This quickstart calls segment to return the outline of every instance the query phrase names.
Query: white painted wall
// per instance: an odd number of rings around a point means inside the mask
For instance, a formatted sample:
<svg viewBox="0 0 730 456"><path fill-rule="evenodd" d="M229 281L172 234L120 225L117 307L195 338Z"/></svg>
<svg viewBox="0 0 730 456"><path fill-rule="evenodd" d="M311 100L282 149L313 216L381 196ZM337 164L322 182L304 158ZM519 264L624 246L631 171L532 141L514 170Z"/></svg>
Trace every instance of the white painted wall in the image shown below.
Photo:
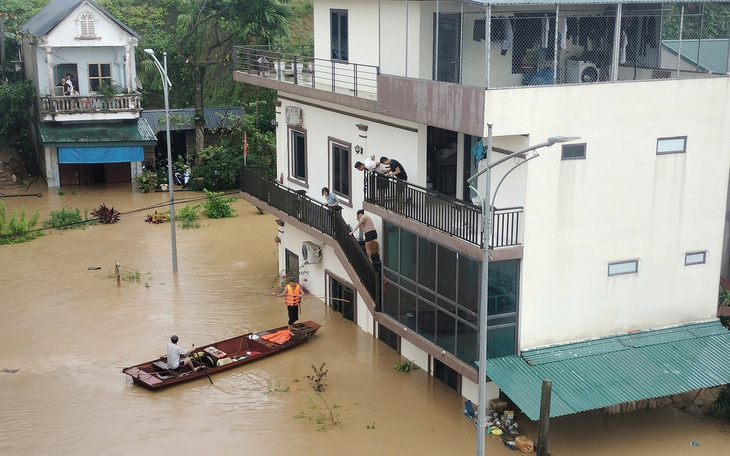
<svg viewBox="0 0 730 456"><path fill-rule="evenodd" d="M379 21L377 0L318 0L313 2L314 10L314 45L315 57L327 60L331 59L330 34L330 9L341 9L348 10L349 45L348 49L349 55L349 62L360 64L378 66L379 62L378 35L378 25Z"/></svg>
<svg viewBox="0 0 730 456"><path fill-rule="evenodd" d="M560 148L541 149L541 157L529 163L525 220L525 234L520 317L520 349L713 318L715 314L730 160L725 129L728 124L728 78L592 85L487 91L487 109L500 108L493 117L495 134L520 134L528 126L532 145L552 135L579 135L587 145L587 160L560 161ZM655 155L657 137L688 136L687 154ZM639 258L639 274L607 277L607 262ZM685 252L707 249L707 264L684 267Z"/></svg>

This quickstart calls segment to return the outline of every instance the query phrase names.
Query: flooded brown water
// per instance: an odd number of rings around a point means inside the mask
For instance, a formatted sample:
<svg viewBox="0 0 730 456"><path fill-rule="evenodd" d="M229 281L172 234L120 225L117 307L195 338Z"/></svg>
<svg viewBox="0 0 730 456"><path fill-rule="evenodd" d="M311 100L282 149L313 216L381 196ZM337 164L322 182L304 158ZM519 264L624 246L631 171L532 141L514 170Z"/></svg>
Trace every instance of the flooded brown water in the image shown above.
<svg viewBox="0 0 730 456"><path fill-rule="evenodd" d="M214 376L215 386L202 379L154 393L133 385L120 368L163 355L170 334L178 334L183 348L286 324L284 302L267 294L277 271L274 217L257 214L252 206L240 200L234 204L240 216L225 220L203 219L201 229L177 230L179 271L176 278L171 271L169 226L143 223L148 210L124 215L120 224L54 232L24 244L0 246L0 369L20 369L17 373L0 373L0 454L27 455L63 454L106 455L167 453L192 454L416 455L475 454L476 429L460 415L463 405L460 395L420 370L405 375L391 368L401 357L312 296L304 299L302 320L313 320L323 325L315 339L292 351ZM700 420L671 408L618 415L581 414L551 421L551 455L725 455L730 438L730 427L721 419ZM93 208L103 202L125 212L165 202L167 193L133 193L129 184L68 191L64 197L36 185L27 192L42 192L44 197L2 198L8 207L40 208L43 218L62 205ZM306 376L324 361L329 371L324 397L337 408L343 427L321 432L310 422L293 418L306 409L312 391ZM107 277L116 261L143 274L141 283L123 282L121 287ZM497 440L488 439L487 454L513 454ZM535 424L523 418L519 423L534 440ZM178 209L181 201L201 196L191 192L177 192ZM5 194L26 193L26 189L3 190Z"/></svg>

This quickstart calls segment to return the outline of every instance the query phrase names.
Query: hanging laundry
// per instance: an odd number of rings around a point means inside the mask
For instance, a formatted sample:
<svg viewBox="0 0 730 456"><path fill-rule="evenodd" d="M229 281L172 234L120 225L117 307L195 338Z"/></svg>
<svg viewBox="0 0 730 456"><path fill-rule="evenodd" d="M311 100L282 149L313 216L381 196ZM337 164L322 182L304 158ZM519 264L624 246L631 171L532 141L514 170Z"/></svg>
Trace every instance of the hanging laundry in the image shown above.
<svg viewBox="0 0 730 456"><path fill-rule="evenodd" d="M628 39L626 30L622 28L620 40L619 59L619 64L625 64L627 60L626 52L627 50L627 44Z"/></svg>
<svg viewBox="0 0 730 456"><path fill-rule="evenodd" d="M546 13L541 20L541 48L548 48L549 32L549 19Z"/></svg>
<svg viewBox="0 0 730 456"><path fill-rule="evenodd" d="M560 48L565 50L567 47L567 32L568 34L567 17L559 17L558 22L558 28Z"/></svg>
<svg viewBox="0 0 730 456"><path fill-rule="evenodd" d="M513 42L513 30L510 18L496 18L491 21L492 27L492 33L490 34L492 38L491 43L491 49L501 49L502 56L506 54L506 50L512 46ZM495 30L499 31L495 35Z"/></svg>

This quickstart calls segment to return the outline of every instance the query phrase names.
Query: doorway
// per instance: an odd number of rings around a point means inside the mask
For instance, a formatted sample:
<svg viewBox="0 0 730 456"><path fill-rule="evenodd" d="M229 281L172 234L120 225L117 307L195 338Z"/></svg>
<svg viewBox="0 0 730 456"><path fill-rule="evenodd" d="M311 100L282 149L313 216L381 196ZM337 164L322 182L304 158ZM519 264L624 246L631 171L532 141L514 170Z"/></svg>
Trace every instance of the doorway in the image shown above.
<svg viewBox="0 0 730 456"><path fill-rule="evenodd" d="M434 80L443 82L460 83L461 57L461 14L457 13L434 13L433 26L433 77Z"/></svg>
<svg viewBox="0 0 730 456"><path fill-rule="evenodd" d="M333 299L328 299L328 305L334 310L341 313L345 319L355 322L355 294L354 290L335 278L328 274L327 273L328 287L328 297Z"/></svg>
<svg viewBox="0 0 730 456"><path fill-rule="evenodd" d="M131 182L131 166L129 162L124 162L120 163L66 164L63 163L59 164L60 186L76 185L85 186L99 184L124 183Z"/></svg>
<svg viewBox="0 0 730 456"><path fill-rule="evenodd" d="M457 169L457 161L458 157L457 150L458 133L434 127L428 127L427 132L427 188L431 189L445 195L456 197Z"/></svg>

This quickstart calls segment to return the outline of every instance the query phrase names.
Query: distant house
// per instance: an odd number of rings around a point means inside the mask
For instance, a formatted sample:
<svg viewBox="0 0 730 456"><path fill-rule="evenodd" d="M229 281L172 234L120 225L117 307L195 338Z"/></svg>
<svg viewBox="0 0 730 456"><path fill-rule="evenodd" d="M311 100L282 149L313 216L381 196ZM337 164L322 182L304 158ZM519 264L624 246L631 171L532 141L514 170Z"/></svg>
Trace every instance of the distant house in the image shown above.
<svg viewBox="0 0 730 456"><path fill-rule="evenodd" d="M22 50L26 77L34 83L38 96L36 114L37 123L33 139L36 145L39 162L49 187L128 182L141 171L144 147L156 144L155 134L146 121L140 118L141 105L135 82L136 69L134 51L140 37L132 30L92 0L52 0L21 27L31 36L23 39ZM60 83L70 74L71 84L65 86ZM103 85L111 86L105 92Z"/></svg>
<svg viewBox="0 0 730 456"><path fill-rule="evenodd" d="M179 157L188 158L194 153L195 141L194 108L184 108L182 109L170 109L171 153L175 162ZM243 107L215 107L204 109L205 124L204 128L205 138L205 146L216 144L221 136L219 130L223 127L231 127L243 122L244 111ZM150 125L158 140L157 146L145 146L144 161L155 165L166 162L165 109L149 109L142 112L141 117Z"/></svg>

